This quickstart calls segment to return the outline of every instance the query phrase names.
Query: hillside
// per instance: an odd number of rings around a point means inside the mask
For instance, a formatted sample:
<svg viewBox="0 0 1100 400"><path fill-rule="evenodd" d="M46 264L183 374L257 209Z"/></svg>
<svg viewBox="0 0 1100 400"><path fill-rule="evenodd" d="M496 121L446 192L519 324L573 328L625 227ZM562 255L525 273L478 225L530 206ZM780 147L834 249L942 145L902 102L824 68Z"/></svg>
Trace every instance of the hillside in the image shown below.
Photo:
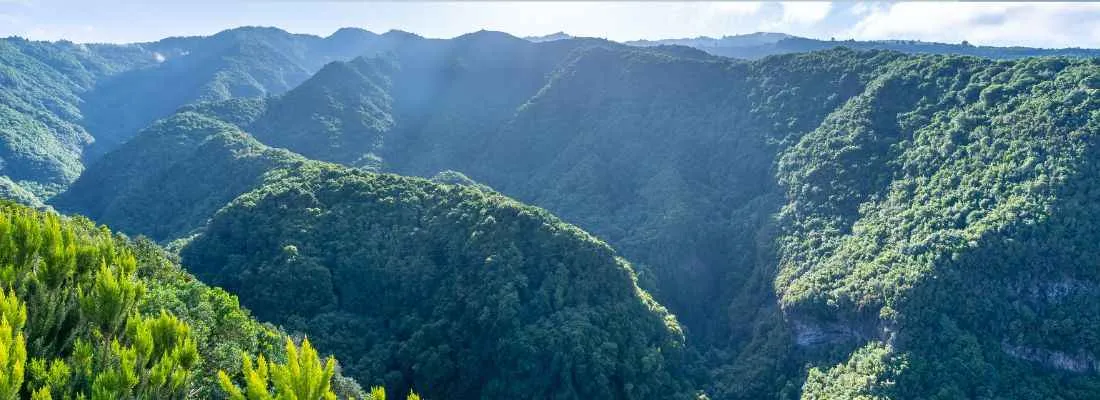
<svg viewBox="0 0 1100 400"><path fill-rule="evenodd" d="M465 186L441 185L418 179L367 173L334 166L320 166L281 172L267 184L244 195L216 214L207 229L182 250L183 259L195 273L238 294L259 316L309 334L319 346L351 361L344 364L345 371L371 384L383 384L398 394L413 386L430 398L692 398L693 390L685 375L684 337L675 319L636 285L631 266L600 241L538 209Z"/></svg>
<svg viewBox="0 0 1100 400"><path fill-rule="evenodd" d="M85 95L86 105L82 110L86 116L85 126L96 136L98 143L92 150L92 158L104 153L124 142L156 119L168 116L181 106L197 102L262 97L283 93L303 82L327 63L387 51L398 44L420 38L396 32L380 35L357 29L343 29L326 38L310 35L292 34L276 28L244 27L225 31L208 37L168 38L160 41L135 45L161 56L163 61L154 67L132 70L99 83L94 89ZM163 82L172 82L172 86L164 87Z"/></svg>
<svg viewBox="0 0 1100 400"><path fill-rule="evenodd" d="M63 212L79 214L101 221L108 221L112 226L125 232L139 233L160 241L180 238L203 226L208 218L230 201L260 184L264 174L273 169L304 164L307 160L293 153L267 148L235 126L213 118L226 104L220 103L193 108L157 122L115 151L104 156L65 192L50 203ZM233 111L239 116L245 114L241 107L233 107ZM233 106L242 103L232 100Z"/></svg>
<svg viewBox="0 0 1100 400"><path fill-rule="evenodd" d="M544 85L547 75L574 50L597 45L613 45L608 42L591 39L535 44L498 32L481 31L446 40L426 40L404 46L382 58L369 58L330 64L309 80L285 95L271 101L266 113L248 128L260 141L273 146L287 148L312 158L366 167L396 170L396 166L434 174L444 165L454 164L445 157L469 157L479 152L479 137L472 135L494 129L506 121L517 108Z"/></svg>
<svg viewBox="0 0 1100 400"><path fill-rule="evenodd" d="M93 87L96 81L124 70L155 63L151 54L122 46L98 45L77 45L70 42L49 43L29 41L17 38L0 39L0 143L0 174L40 200L55 194L78 176L82 170L81 151L95 139L81 123L81 94Z"/></svg>
<svg viewBox="0 0 1100 400"><path fill-rule="evenodd" d="M831 369L826 377L811 371L811 383L821 386L802 394L878 392L892 398L930 397L927 387L936 387L937 398L1090 398L1100 387L1095 379L1098 318L1095 229L1088 221L1095 220L1096 151L1100 126L1100 70L1094 62L1036 58L1008 64L961 58L919 58L893 68L870 84L868 90L830 115L824 123L781 157L778 176L789 198L781 214L780 260L776 286L783 308L796 326L796 336L810 344L849 343L863 347L852 358L871 358ZM850 385L855 374L879 383L871 387Z"/></svg>
<svg viewBox="0 0 1100 400"><path fill-rule="evenodd" d="M467 38L461 51L411 52L394 58L335 63L285 96L271 101L269 109L247 128L262 142L326 160L409 175L432 176L443 170L455 170L513 197L548 209L610 241L631 258L654 268L646 268L662 299L702 337L725 337L724 307L714 307L711 300L743 279L756 263L754 245L723 216L762 216L778 210L778 189L768 175L778 147L790 137L813 129L829 111L860 91L862 82L897 54L844 52L786 57L752 64L671 51L643 51L621 46L569 40L535 44L485 33ZM445 74L437 66L462 65ZM686 78L674 81L654 78L672 75ZM499 49L504 42L507 47L486 58L488 49ZM445 83L432 83L425 78L445 79ZM806 85L800 94L789 89Z"/></svg>
<svg viewBox="0 0 1100 400"><path fill-rule="evenodd" d="M376 150L383 169L429 176L437 166L459 171L506 194L546 208L608 240L642 265L659 298L678 314L713 362L716 396L752 398L777 389L766 378L798 384L800 358L822 367L807 375L865 373L840 370L848 351L865 346L851 357L884 353L895 361L903 356L910 369L874 375L883 382L897 382L893 397L911 398L936 381L945 396L978 396L982 393L1087 393L1091 383L1073 374L1092 367L1071 367L1067 376L1056 365L1090 365L1094 349L1063 347L1090 335L1089 330L1044 327L1043 347L1019 332L1050 325L1064 306L1059 302L1029 306L1037 315L1018 321L1004 314L991 322L980 303L1012 304L1010 276L1035 273L1026 268L1005 266L1007 272L980 281L969 269L957 282L1003 288L1011 293L960 308L965 293L955 292L945 300L918 301L921 277L939 275L940 268L926 260L905 268L902 259L935 260L940 252L908 254L911 231L893 231L905 226L925 226L930 238L951 238L932 217L938 213L966 216L958 204L896 199L882 205L883 218L895 218L908 201L927 205L907 221L859 223L876 201L888 201L891 185L919 193L926 177L954 174L953 183L980 177L981 168L1010 150L1077 161L1084 158L1071 152L1083 144L1059 144L1090 121L1092 63L1064 61L991 62L973 58L909 57L895 53L838 51L771 58L752 63L686 58L607 47L576 51L556 68L541 89L514 109L475 119L441 111L413 119L419 129L410 134L400 111L391 113L393 145ZM962 357L1013 378L979 383L942 363ZM1042 281L1087 293L1091 282L1059 267ZM942 167L955 143L933 137L988 144L993 153L969 155L976 147L958 151L969 158ZM998 182L988 188L970 183L963 198L1004 198ZM831 392L834 382L811 380L802 396ZM890 258L866 243L872 231L884 250L897 246L901 258ZM1027 265L1027 251L998 254L1010 265ZM1042 162L1020 154L1006 164L1038 169ZM1018 144L996 144L999 132L1022 132ZM924 331L930 322L958 324L947 334ZM1049 212L1054 203L1049 198L1027 209L1030 216ZM880 291L921 305L898 309ZM1016 222L1021 212L988 210L968 218L990 213ZM1091 321L1088 312L1061 322L1076 327ZM390 109L401 109L402 91L391 89ZM448 122L446 131L421 128L435 118ZM778 310L769 304L772 280L778 293ZM1095 308L1094 302L1075 300L1073 307ZM1009 204L1033 202L1020 193ZM928 303L950 308L928 314ZM908 138L927 131L927 143ZM989 222L954 219L984 228ZM494 115L509 117L486 128ZM892 170L921 175L903 179ZM897 151L912 154L891 162ZM1022 378L1050 368L1034 380ZM775 224L768 216L783 211ZM1071 168L1052 163L1051 170ZM398 88L399 76L388 82Z"/></svg>
<svg viewBox="0 0 1100 400"><path fill-rule="evenodd" d="M958 398L1092 398L1097 391L1099 303L1095 237L1096 128L1100 114L1100 65L1092 60L1048 57L1010 60L838 49L745 61L716 57L682 46L639 48L591 39L563 39L534 43L494 32L478 32L451 40L413 40L382 56L330 63L293 90L267 99L206 102L186 107L97 161L55 204L166 241L182 238L184 262L202 276L239 294L244 304L293 331L309 332L320 348L344 355L346 371L367 383L422 390L430 397L585 397L648 398L691 394L700 387L714 399L801 398L953 399ZM366 171L433 177L441 184Z"/></svg>
<svg viewBox="0 0 1100 400"><path fill-rule="evenodd" d="M155 120L172 115L179 107L198 102L263 97L282 93L296 86L331 61L351 59L360 55L384 53L405 42L423 40L415 35L395 31L380 35L357 29L343 29L327 37L293 34L274 28L243 27L204 37L169 38L155 42L120 45L30 41L19 38L0 38L0 146L0 174L25 191L33 194L37 201L44 201L63 190L79 176L86 164L122 144Z"/></svg>
<svg viewBox="0 0 1100 400"><path fill-rule="evenodd" d="M215 217L197 238L181 243L189 268L210 282L229 287L262 317L296 332L306 332L319 348L358 361L341 363L344 372L401 393L412 387L433 398L479 398L478 393L493 393L492 397L557 392L568 398L596 395L617 398L639 398L662 392L677 397L692 396L693 387L686 377L689 362L678 323L634 284L634 272L604 244L540 211L482 191L466 178L463 186L439 185L419 180L359 173L263 146L239 130L210 116L243 108L217 103L197 106L158 123L121 148L107 155L53 204L61 210L91 214L161 240L180 238ZM453 267L505 256L520 258L503 263L497 286L484 286L486 277L464 275L448 277ZM435 292L433 303L448 305L424 309L418 319L390 329L380 322L410 313L402 305L427 295ZM285 259L286 245L278 245L274 252L236 257L230 249L251 249L253 241L294 241L293 249L303 258ZM558 368L560 374L607 375L609 380L574 379L575 388L552 387L546 368ZM546 359L563 346L580 346L573 355L542 368L511 370L523 364ZM482 218L513 222L484 242L465 242L482 234L465 229L484 230ZM360 224L343 226L340 232L321 232L338 220L351 224L348 215L357 215L381 231L370 233ZM282 207L302 206L299 223L290 214L270 215L271 206ZM395 345L422 335L421 349L396 351ZM510 281L529 282L516 289L520 303L507 306ZM480 315L484 298L492 298L501 315ZM388 239L401 232L422 232L403 245ZM292 261L290 275L272 274L272 266ZM471 311L470 317L448 316L456 303ZM440 364L431 373L413 368L428 359ZM577 286L583 276L600 276L592 288ZM486 337L475 341L468 334L440 336L441 332L476 332ZM618 343L622 348L600 350L592 347L602 341ZM240 224L234 218L276 218L272 221ZM403 291L382 290L404 280L411 282ZM410 204L387 202L385 198L422 199ZM497 348L499 342L527 343L517 348ZM459 211L477 220L444 218ZM549 279L544 268L567 268ZM322 210L335 220L311 220ZM225 257L257 264L225 264ZM353 293L387 293L385 297L353 295ZM303 271L298 263L308 261L315 268ZM579 251L592 257L564 257ZM253 279L259 267L266 279ZM370 254L359 254L371 240ZM339 272L338 281L322 282ZM500 366L475 368L466 363ZM215 214L220 204L234 204ZM316 197L319 204L299 201ZM377 275L398 268L394 275ZM297 201L285 196L307 196ZM317 225L306 232L303 224ZM243 227L243 232L222 232ZM558 300L544 298L554 292Z"/></svg>

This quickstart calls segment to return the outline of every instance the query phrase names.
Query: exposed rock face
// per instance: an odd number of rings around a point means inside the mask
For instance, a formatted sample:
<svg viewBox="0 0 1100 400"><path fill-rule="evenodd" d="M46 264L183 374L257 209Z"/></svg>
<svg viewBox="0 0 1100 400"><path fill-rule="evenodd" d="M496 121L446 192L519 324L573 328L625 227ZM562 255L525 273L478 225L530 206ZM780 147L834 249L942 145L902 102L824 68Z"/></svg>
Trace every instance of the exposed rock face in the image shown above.
<svg viewBox="0 0 1100 400"><path fill-rule="evenodd" d="M826 344L845 342L857 339L856 332L840 324L828 324L824 325L799 322L793 323L796 344L800 346L814 346Z"/></svg>
<svg viewBox="0 0 1100 400"><path fill-rule="evenodd" d="M1093 355L1088 353L1083 350L1079 350L1074 354L1072 354L1061 351L1040 348L1012 345L1006 341L1002 343L1002 348L1005 353L1013 357L1020 359L1039 363L1047 367L1061 370L1082 373L1094 371L1100 371L1100 361Z"/></svg>
<svg viewBox="0 0 1100 400"><path fill-rule="evenodd" d="M885 330L883 335L878 335L874 332L881 330L870 324L849 324L838 322L823 322L811 320L791 319L796 345L806 347L833 344L857 342L865 342L885 335Z"/></svg>

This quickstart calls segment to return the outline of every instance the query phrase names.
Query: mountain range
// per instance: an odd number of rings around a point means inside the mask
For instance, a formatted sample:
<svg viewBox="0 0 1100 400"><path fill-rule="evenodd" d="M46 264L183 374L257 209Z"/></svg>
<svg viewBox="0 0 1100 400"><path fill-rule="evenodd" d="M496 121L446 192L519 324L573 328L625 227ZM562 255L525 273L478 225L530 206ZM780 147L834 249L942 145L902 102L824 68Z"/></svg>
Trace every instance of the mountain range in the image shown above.
<svg viewBox="0 0 1100 400"><path fill-rule="evenodd" d="M156 294L142 310L151 318L162 309L204 333L264 320L265 344L238 344L244 352L278 358L297 352L274 345L288 335L340 360L332 390L344 398L370 386L432 398L819 399L1093 398L1100 389L1100 272L1096 206L1100 117L1100 69L1091 50L982 47L905 41L823 41L776 34L623 43L557 34L527 40L484 30L445 40L345 28L325 38L266 28L241 28L212 35L121 46L0 40L0 99L4 196L34 207L82 216L143 239L117 239L142 251L134 280L162 276L142 269L153 263L213 294L190 275L231 292L250 313L233 308L234 322L202 320L169 295ZM212 377L218 371L249 373L202 333L197 348L205 361L186 384L216 396L229 392ZM8 204L8 211L53 226L51 214ZM181 295L178 288L153 279L148 292ZM82 232L104 229L76 216L69 219ZM15 291L25 303L38 291ZM0 249L17 255L22 242Z"/></svg>
<svg viewBox="0 0 1100 400"><path fill-rule="evenodd" d="M781 33L758 32L749 34L726 36L719 38L704 37L673 39L627 41L627 45L642 46L678 45L693 47L715 55L735 58L756 59L772 55L823 50L840 47L862 50L889 50L912 54L942 54L965 55L1001 59L1015 59L1029 57L1054 56L1075 57L1100 57L1100 50L1083 48L1072 48L1052 49L1015 46L1007 47L973 45L966 41L959 43L943 43L912 40L872 40L864 41L851 39L843 40L832 39L826 40L799 37ZM561 39L563 34L547 36Z"/></svg>

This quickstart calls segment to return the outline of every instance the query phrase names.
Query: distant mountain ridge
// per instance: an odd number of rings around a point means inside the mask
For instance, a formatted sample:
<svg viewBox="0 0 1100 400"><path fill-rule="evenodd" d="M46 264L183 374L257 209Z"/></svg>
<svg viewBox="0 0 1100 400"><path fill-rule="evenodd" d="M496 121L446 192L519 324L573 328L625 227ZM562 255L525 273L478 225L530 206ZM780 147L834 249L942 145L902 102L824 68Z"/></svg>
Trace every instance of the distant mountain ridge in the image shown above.
<svg viewBox="0 0 1100 400"><path fill-rule="evenodd" d="M729 35L718 38L703 36L693 38L641 40L623 42L626 44L636 46L679 45L702 48L735 47L747 47L774 44L782 40L796 38L795 36L782 33L759 32L755 33L738 35Z"/></svg>
<svg viewBox="0 0 1100 400"><path fill-rule="evenodd" d="M243 27L220 32L212 36L167 38L156 42L129 44L77 44L66 41L53 42L31 41L16 37L0 39L0 121L0 175L7 176L10 182L36 197L29 202L47 199L62 190L80 174L85 164L128 140L155 120L168 116L181 106L200 101L213 101L244 97L264 97L283 93L304 81L328 62L388 51L418 36L398 31L376 34L360 29L343 29L327 37L289 33L277 28Z"/></svg>
<svg viewBox="0 0 1100 400"><path fill-rule="evenodd" d="M704 37L673 39L626 41L625 44L636 46L682 45L696 48L715 55L735 58L756 59L772 55L824 50L839 47L845 47L858 50L889 50L912 54L941 54L966 55L998 59L1013 59L1042 56L1091 57L1100 56L1100 49L1070 48L1054 49L1013 46L1009 47L989 46L975 46L965 42L957 44L918 41L914 40L877 40L869 41L845 40L824 40L799 37L781 33L759 32L750 34L726 36L719 38Z"/></svg>
<svg viewBox="0 0 1100 400"><path fill-rule="evenodd" d="M86 163L118 146L157 119L169 116L179 107L196 102L280 95L299 85L329 62L384 54L429 43L462 42L462 36L452 39L429 39L395 29L381 34L357 28L342 28L327 36L291 33L272 27L239 27L208 36L171 37L153 42L126 44L78 44L66 41L42 42L13 37L0 40L0 112L8 123L0 128L0 174L40 201L59 193L80 174ZM779 33L758 33L714 38L706 37L625 42L629 45L653 47L682 56L689 55L688 48L718 56L752 59L773 55L845 47L861 50L877 49L916 53L958 54L1004 59L1038 56L1100 57L1100 51L1092 49L1048 49L978 46L898 40L890 41L829 41L797 37ZM529 41L551 43L564 42L572 36L561 32L549 35L525 38ZM578 40L607 43L611 41L590 38Z"/></svg>
<svg viewBox="0 0 1100 400"><path fill-rule="evenodd" d="M257 314L311 335L322 349L342 355L348 371L401 391L424 384L432 398L664 398L689 396L697 386L714 399L893 399L1024 398L1093 399L1100 390L1100 245L1100 164L1100 66L1077 48L1061 56L1002 60L1044 49L994 48L915 42L832 42L770 34L684 40L713 49L735 49L753 60L722 57L682 43L631 46L602 39L551 37L529 40L485 30L447 39L343 29L330 42L265 28L248 28L207 38L173 38L156 51L119 46L88 62L77 44L48 44L11 54L26 55L53 49L80 62L51 64L50 82L10 61L4 78L44 89L73 76L55 102L26 89L9 96L27 120L54 114L77 126L82 114L69 107L104 91L95 79L133 79L136 83L180 82L180 93L147 92L159 108L119 107L157 121L93 162L66 191L48 201L62 211L85 213L128 232L171 243L198 275L236 291ZM315 64L302 54L345 55L364 48L372 53L328 63L288 90L280 89ZM15 179L0 183L1 193L34 201ZM121 100L149 88L137 84L116 93ZM798 47L831 46L823 50L778 54ZM941 48L949 54L906 54ZM388 174L439 178L436 182Z"/></svg>

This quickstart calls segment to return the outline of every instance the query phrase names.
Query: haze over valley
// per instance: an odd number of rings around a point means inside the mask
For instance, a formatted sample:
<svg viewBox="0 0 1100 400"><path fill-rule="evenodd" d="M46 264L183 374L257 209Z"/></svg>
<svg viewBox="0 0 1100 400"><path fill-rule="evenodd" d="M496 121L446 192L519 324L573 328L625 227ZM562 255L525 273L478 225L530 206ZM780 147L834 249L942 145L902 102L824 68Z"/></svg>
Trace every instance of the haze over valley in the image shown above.
<svg viewBox="0 0 1100 400"><path fill-rule="evenodd" d="M1100 123L1100 51L1082 46L1002 46L896 38L885 40L814 39L784 32L618 41L565 33L525 37L484 29L445 39L347 26L323 37L272 27L243 26L208 34L126 44L0 38L0 217L0 394L4 399L149 398L444 399L1094 399L1100 394Z"/></svg>

